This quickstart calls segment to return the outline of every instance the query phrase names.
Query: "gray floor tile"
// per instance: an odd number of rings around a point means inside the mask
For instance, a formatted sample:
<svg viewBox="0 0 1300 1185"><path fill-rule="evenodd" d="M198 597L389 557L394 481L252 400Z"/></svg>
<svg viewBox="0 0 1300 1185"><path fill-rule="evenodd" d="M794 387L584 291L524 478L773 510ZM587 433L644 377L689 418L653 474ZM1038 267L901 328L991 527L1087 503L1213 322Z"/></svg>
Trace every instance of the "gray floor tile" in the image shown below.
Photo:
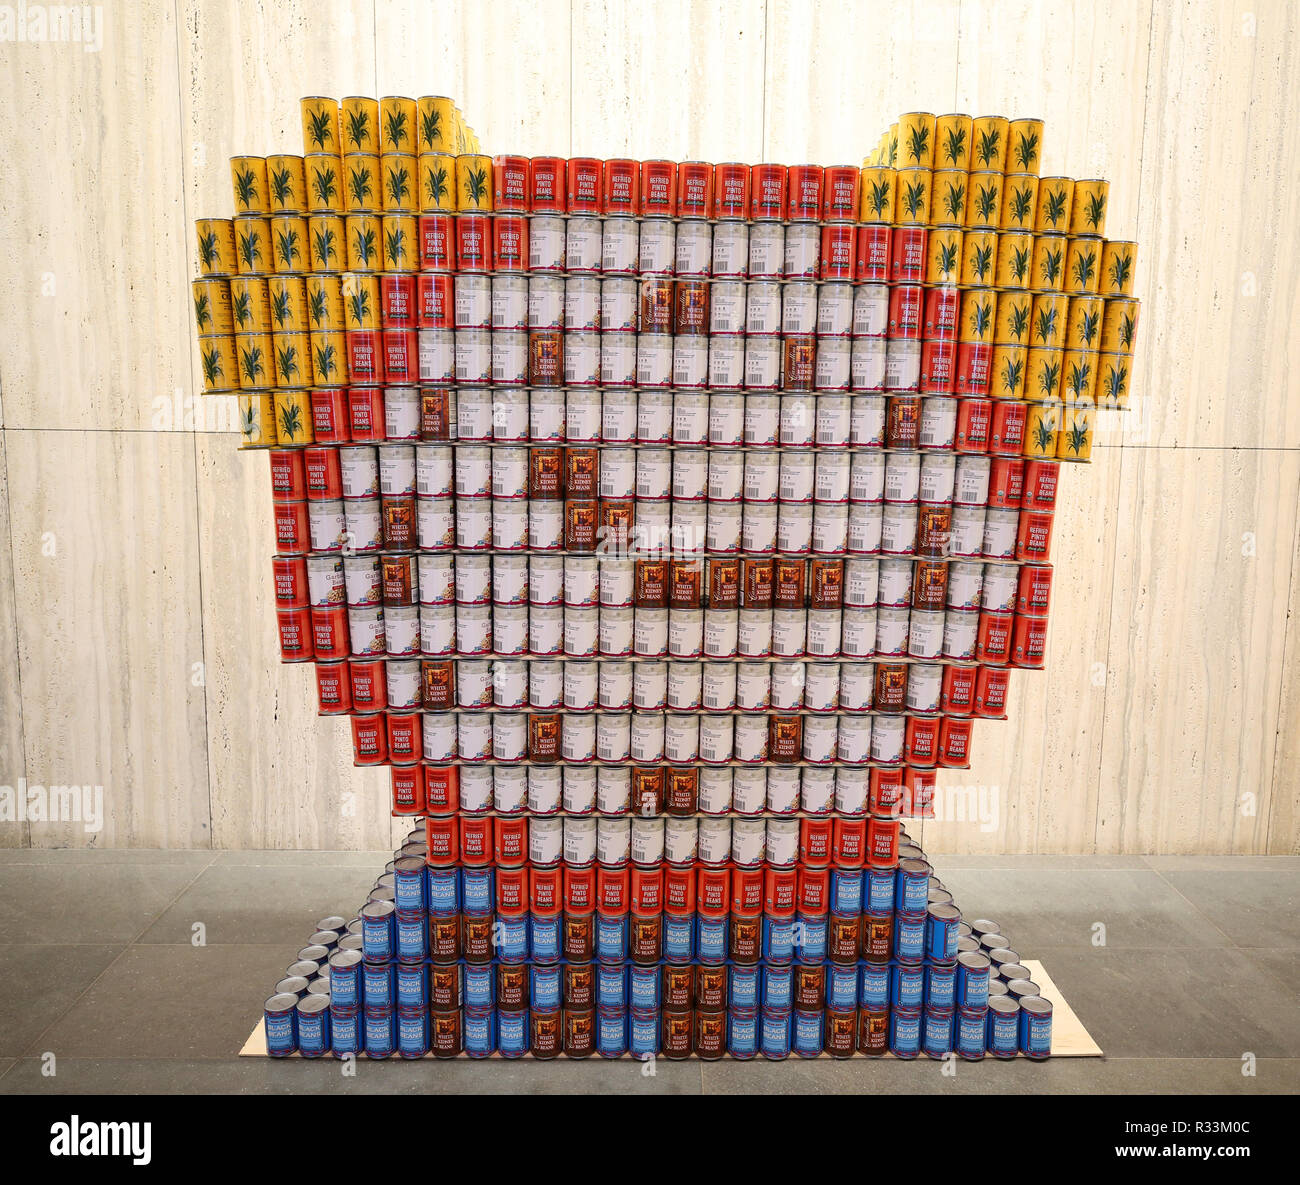
<svg viewBox="0 0 1300 1185"><path fill-rule="evenodd" d="M700 1094L701 1074L699 1063L659 1063L653 1076L642 1076L639 1065L626 1061L608 1062L595 1057L585 1062L481 1061L424 1059L416 1063L397 1060L356 1062L356 1076L345 1076L334 1059L309 1062L298 1059L167 1060L66 1058L59 1061L55 1078L42 1077L37 1059L24 1059L0 1080L0 1094L252 1093L285 1094L511 1094Z"/></svg>
<svg viewBox="0 0 1300 1185"><path fill-rule="evenodd" d="M192 881L200 869L186 864L69 863L61 864L7 864L0 867L0 898L7 906L0 914L0 944L59 944L80 943L103 944L130 941L140 934Z"/></svg>
<svg viewBox="0 0 1300 1185"><path fill-rule="evenodd" d="M1226 871L1242 873L1249 872L1300 872L1300 856L1208 855L1148 855L1141 858L1147 866L1160 871Z"/></svg>
<svg viewBox="0 0 1300 1185"><path fill-rule="evenodd" d="M117 945L19 946L0 946L0 1055L19 1055L50 1025L72 1005L77 998L126 946Z"/></svg>
<svg viewBox="0 0 1300 1185"><path fill-rule="evenodd" d="M52 1051L60 1058L233 1058L246 1040L275 981L294 954L281 946L220 946L140 945L131 947L52 1028L39 1038L39 1049L28 1048L25 1053Z"/></svg>
<svg viewBox="0 0 1300 1185"><path fill-rule="evenodd" d="M1284 978L1253 952L1231 948L1220 950L1124 950L1108 948L1080 951L1058 949L1047 952L1042 961L1062 994L1104 1053L1116 1057L1210 1057L1239 1058L1248 1051L1259 1058L1300 1058L1300 1019L1294 977Z"/></svg>
<svg viewBox="0 0 1300 1185"><path fill-rule="evenodd" d="M306 943L316 919L333 914L350 917L363 905L382 868L287 866L247 866L234 867L214 866L203 871L181 897L138 939L142 943L190 943L193 924L204 923L208 944L280 943L291 955Z"/></svg>
<svg viewBox="0 0 1300 1185"><path fill-rule="evenodd" d="M1092 949L1093 925L1104 922L1107 948L1224 947L1229 941L1159 875L1149 870L958 870L946 874L941 866L937 872L965 916L996 920L1022 957L1037 958L1050 948Z"/></svg>
<svg viewBox="0 0 1300 1185"><path fill-rule="evenodd" d="M1221 930L1239 947L1300 948L1300 868L1273 871L1253 867L1248 870L1161 870L1160 875Z"/></svg>
<svg viewBox="0 0 1300 1185"><path fill-rule="evenodd" d="M348 867L374 870L375 875L379 875L387 861L392 859L393 849L382 851L303 851L261 850L221 851L214 853L214 863L220 867L276 867L287 868Z"/></svg>

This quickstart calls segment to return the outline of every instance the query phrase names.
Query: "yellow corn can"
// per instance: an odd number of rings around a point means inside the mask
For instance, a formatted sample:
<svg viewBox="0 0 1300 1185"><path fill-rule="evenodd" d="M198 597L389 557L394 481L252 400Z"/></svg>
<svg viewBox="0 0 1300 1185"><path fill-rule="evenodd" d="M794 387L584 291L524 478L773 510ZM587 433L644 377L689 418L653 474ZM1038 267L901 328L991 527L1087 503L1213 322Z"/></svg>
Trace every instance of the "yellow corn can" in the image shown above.
<svg viewBox="0 0 1300 1185"><path fill-rule="evenodd" d="M1042 293L1034 296L1031 317L1031 330L1030 345L1040 348L1064 348L1068 305L1068 298L1059 293Z"/></svg>
<svg viewBox="0 0 1300 1185"><path fill-rule="evenodd" d="M340 331L344 330L344 319L341 276L336 275L312 275L306 279L308 318L311 332Z"/></svg>
<svg viewBox="0 0 1300 1185"><path fill-rule="evenodd" d="M310 214L340 213L343 209L343 170L341 157L330 154L315 154L304 157L304 163L307 192L307 209Z"/></svg>
<svg viewBox="0 0 1300 1185"><path fill-rule="evenodd" d="M459 150L457 133L461 130L459 115L451 99L443 96L424 96L417 101L417 150L421 155L435 153L454 155Z"/></svg>
<svg viewBox="0 0 1300 1185"><path fill-rule="evenodd" d="M1039 402L1059 402L1063 371L1063 351L1059 349L1043 349L1030 347L1027 352L1027 364L1025 398Z"/></svg>
<svg viewBox="0 0 1300 1185"><path fill-rule="evenodd" d="M1098 355L1098 382L1096 390L1096 398L1098 405L1113 408L1125 406L1129 395L1129 380L1131 376L1132 359L1127 355L1103 352Z"/></svg>
<svg viewBox="0 0 1300 1185"><path fill-rule="evenodd" d="M1047 177L1039 179L1033 227L1036 233L1064 233L1069 224L1074 181L1066 177Z"/></svg>
<svg viewBox="0 0 1300 1185"><path fill-rule="evenodd" d="M904 225L924 225L928 223L931 179L931 171L922 169L900 169L897 173L897 206L894 217L896 223Z"/></svg>
<svg viewBox="0 0 1300 1185"><path fill-rule="evenodd" d="M1054 404L1031 403L1028 408L1025 430L1024 456L1032 458L1055 458L1060 424L1059 416L1060 408Z"/></svg>
<svg viewBox="0 0 1300 1185"><path fill-rule="evenodd" d="M962 292L958 330L960 343L986 343L991 342L993 335L996 301L996 295L989 290L972 289Z"/></svg>
<svg viewBox="0 0 1300 1185"><path fill-rule="evenodd" d="M231 276L237 274L237 260L233 221L229 219L203 219L195 221L200 274L204 276Z"/></svg>
<svg viewBox="0 0 1300 1185"><path fill-rule="evenodd" d="M340 329L326 332L312 332L310 336L311 348L311 365L314 387L344 386L348 381L346 342L344 332Z"/></svg>
<svg viewBox="0 0 1300 1185"><path fill-rule="evenodd" d="M273 347L271 335L266 333L236 334L236 362L240 387L245 390L255 390L272 386L274 381Z"/></svg>
<svg viewBox="0 0 1300 1185"><path fill-rule="evenodd" d="M311 444L314 438L308 391L295 389L282 391L277 390L274 394L276 438L280 447Z"/></svg>
<svg viewBox="0 0 1300 1185"><path fill-rule="evenodd" d="M391 272L413 271L418 270L418 236L416 218L412 215L385 215L381 222L384 269Z"/></svg>
<svg viewBox="0 0 1300 1185"><path fill-rule="evenodd" d="M1094 296L1078 296L1070 299L1068 308L1065 341L1066 349L1093 350L1098 349L1103 306L1102 298Z"/></svg>
<svg viewBox="0 0 1300 1185"><path fill-rule="evenodd" d="M1001 289L1020 289L1026 287L1029 280L1033 249L1033 236L1027 232L1004 232L998 235L998 248L995 269L995 286Z"/></svg>
<svg viewBox="0 0 1300 1185"><path fill-rule="evenodd" d="M1090 237L1070 239L1067 250L1064 288L1067 293L1081 295L1095 294L1098 290L1100 281L1099 271L1102 240Z"/></svg>
<svg viewBox="0 0 1300 1185"><path fill-rule="evenodd" d="M354 272L373 271L381 269L381 225L379 217L372 215L353 215L345 218L346 230L347 269Z"/></svg>
<svg viewBox="0 0 1300 1185"><path fill-rule="evenodd" d="M237 217L234 221L238 270L240 275L267 275L273 271L273 260L269 220L263 217L252 216L248 217Z"/></svg>
<svg viewBox="0 0 1300 1185"><path fill-rule="evenodd" d="M1067 404L1063 409L1061 428L1058 436L1057 457L1061 461L1084 462L1090 460L1095 418L1095 407L1090 404L1075 405Z"/></svg>
<svg viewBox="0 0 1300 1185"><path fill-rule="evenodd" d="M1007 291L998 293L994 332L994 342L1002 344L1029 345L1030 321L1032 309L1032 298L1027 292Z"/></svg>
<svg viewBox="0 0 1300 1185"><path fill-rule="evenodd" d="M990 286L994 284L998 234L990 230L967 230L963 240L963 263L960 283L966 286Z"/></svg>
<svg viewBox="0 0 1300 1185"><path fill-rule="evenodd" d="M1008 127L1008 157L1006 166L1007 172L1037 174L1039 170L1044 123L1042 119L1026 118L1012 120Z"/></svg>
<svg viewBox="0 0 1300 1185"><path fill-rule="evenodd" d="M990 365L990 396L994 398L1019 400L1024 398L1027 357L1026 347L1004 344L994 344Z"/></svg>
<svg viewBox="0 0 1300 1185"><path fill-rule="evenodd" d="M271 306L272 328L275 334L307 332L309 327L309 321L306 282L301 276L274 276L268 282L268 294Z"/></svg>
<svg viewBox="0 0 1300 1185"><path fill-rule="evenodd" d="M487 156L465 154L456 157L457 207L460 212L478 211L491 212L493 208L493 174L491 158Z"/></svg>
<svg viewBox="0 0 1300 1185"><path fill-rule="evenodd" d="M969 177L965 224L967 228L997 229L1001 212L1004 178L1001 173L990 171L972 172Z"/></svg>
<svg viewBox="0 0 1300 1185"><path fill-rule="evenodd" d="M271 218L269 227L271 239L274 269L279 273L298 274L309 272L311 268L308 240L308 220L300 215L279 215Z"/></svg>
<svg viewBox="0 0 1300 1185"><path fill-rule="evenodd" d="M932 176L932 196L930 214L930 225L961 227L965 224L968 185L968 177L965 171L958 169L936 170Z"/></svg>
<svg viewBox="0 0 1300 1185"><path fill-rule="evenodd" d="M393 154L384 157L382 161L381 196L381 208L385 214L398 213L414 213L418 207L418 173L417 158L413 155L399 155ZM489 168L488 178L491 185L491 172Z"/></svg>
<svg viewBox="0 0 1300 1185"><path fill-rule="evenodd" d="M381 181L380 158L375 155L358 155L343 157L343 210L349 214L378 212L381 208Z"/></svg>
<svg viewBox="0 0 1300 1185"><path fill-rule="evenodd" d="M859 217L861 221L877 223L894 221L897 205L896 200L898 178L896 170L887 166L875 165L862 168L860 172L860 208Z"/></svg>
<svg viewBox="0 0 1300 1185"><path fill-rule="evenodd" d="M339 132L339 106L336 100L327 97L313 96L300 99L304 152L304 157L316 153L329 153L338 156L342 150Z"/></svg>
<svg viewBox="0 0 1300 1185"><path fill-rule="evenodd" d="M942 170L955 169L968 171L971 166L972 118L968 115L955 113L939 116L935 122L935 167Z"/></svg>
<svg viewBox="0 0 1300 1185"><path fill-rule="evenodd" d="M260 215L269 213L267 193L267 163L264 157L239 156L230 158L230 165L235 215Z"/></svg>
<svg viewBox="0 0 1300 1185"><path fill-rule="evenodd" d="M931 113L913 112L901 116L898 123L898 137L900 164L903 169L933 169L935 157L935 137L936 117Z"/></svg>
<svg viewBox="0 0 1300 1185"><path fill-rule="evenodd" d="M1100 347L1103 352L1113 352L1129 355L1133 354L1139 307L1139 302L1132 298L1114 298L1104 301Z"/></svg>
<svg viewBox="0 0 1300 1185"><path fill-rule="evenodd" d="M341 272L346 267L346 220L335 214L311 216L308 221L309 256L312 271L319 273Z"/></svg>
<svg viewBox="0 0 1300 1185"><path fill-rule="evenodd" d="M455 157L446 154L423 154L418 159L418 196L421 213L446 212L456 212L456 198Z"/></svg>
<svg viewBox="0 0 1300 1185"><path fill-rule="evenodd" d="M341 105L341 151L345 154L377 155L379 151L379 128L380 120L379 103L373 97L351 96L343 99Z"/></svg>
<svg viewBox="0 0 1300 1185"><path fill-rule="evenodd" d="M380 288L378 275L366 273L348 273L342 279L342 293L345 316L345 328L349 330L369 329L375 330L380 328Z"/></svg>
<svg viewBox="0 0 1300 1185"><path fill-rule="evenodd" d="M1031 263L1030 288L1039 292L1062 291L1064 286L1066 237L1058 235L1036 235Z"/></svg>
<svg viewBox="0 0 1300 1185"><path fill-rule="evenodd" d="M925 280L926 284L957 284L960 278L962 263L962 231L954 228L936 228L928 234Z"/></svg>
<svg viewBox="0 0 1300 1185"><path fill-rule="evenodd" d="M231 301L235 332L241 334L265 334L271 331L272 319L269 295L268 279L260 277L235 277L230 282Z"/></svg>
<svg viewBox="0 0 1300 1185"><path fill-rule="evenodd" d="M235 339L228 335L203 336L198 343L203 377L203 389L207 392L218 392L238 390L240 385L238 374L238 357Z"/></svg>
<svg viewBox="0 0 1300 1185"><path fill-rule="evenodd" d="M276 333L273 338L277 388L310 387L312 376L310 357L310 335L305 332L290 333Z"/></svg>
<svg viewBox="0 0 1300 1185"><path fill-rule="evenodd" d="M307 195L305 177L304 158L296 155L274 155L266 157L267 183L267 192L269 196L269 210L272 214L293 213L304 213L307 208Z"/></svg>
<svg viewBox="0 0 1300 1185"><path fill-rule="evenodd" d="M1089 235L1104 236L1106 209L1109 192L1109 182L1104 180L1077 180L1074 186L1068 230L1071 235Z"/></svg>
<svg viewBox="0 0 1300 1185"><path fill-rule="evenodd" d="M1101 255L1100 278L1100 292L1107 296L1128 296L1132 295L1137 248L1137 242L1112 240L1103 242Z"/></svg>
<svg viewBox="0 0 1300 1185"><path fill-rule="evenodd" d="M972 124L971 169L1005 172L1007 157L1006 152L1009 122L1005 117L993 116L976 117Z"/></svg>
<svg viewBox="0 0 1300 1185"><path fill-rule="evenodd" d="M240 449L274 447L276 443L274 396L268 392L243 394L238 395L239 423L241 438Z"/></svg>
<svg viewBox="0 0 1300 1185"><path fill-rule="evenodd" d="M999 224L1003 230L1031 230L1034 221L1038 184L1038 179L1035 175L1023 173L1012 173L1005 176Z"/></svg>
<svg viewBox="0 0 1300 1185"><path fill-rule="evenodd" d="M413 99L390 95L381 99L379 103L379 138L381 155L395 154L410 154L416 152L416 103Z"/></svg>
<svg viewBox="0 0 1300 1185"><path fill-rule="evenodd" d="M201 279L192 282L192 288L197 332L200 336L217 334L227 336L234 332L234 324L229 281L222 279Z"/></svg>
<svg viewBox="0 0 1300 1185"><path fill-rule="evenodd" d="M1062 395L1067 402L1081 404L1094 402L1097 379L1097 355L1095 351L1066 349L1062 359Z"/></svg>

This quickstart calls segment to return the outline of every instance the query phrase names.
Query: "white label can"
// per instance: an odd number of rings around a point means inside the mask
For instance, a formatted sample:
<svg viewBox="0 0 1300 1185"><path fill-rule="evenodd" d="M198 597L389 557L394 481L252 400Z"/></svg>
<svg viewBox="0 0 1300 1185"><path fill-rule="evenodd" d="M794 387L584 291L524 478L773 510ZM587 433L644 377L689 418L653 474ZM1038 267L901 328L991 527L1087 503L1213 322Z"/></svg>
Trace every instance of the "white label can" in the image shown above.
<svg viewBox="0 0 1300 1185"><path fill-rule="evenodd" d="M885 397L878 395L854 395L852 399L850 437L850 443L854 446L883 447L885 431Z"/></svg>
<svg viewBox="0 0 1300 1185"><path fill-rule="evenodd" d="M618 867L628 863L630 856L631 819L599 818L597 822L596 857L599 864L608 867Z"/></svg>
<svg viewBox="0 0 1300 1185"><path fill-rule="evenodd" d="M600 270L603 250L603 232L601 220L597 218L571 217L565 226L565 267L570 272L595 272Z"/></svg>
<svg viewBox="0 0 1300 1185"><path fill-rule="evenodd" d="M785 249L785 227L780 222L756 222L751 227L749 246L749 273L752 278L781 278L784 273Z"/></svg>
<svg viewBox="0 0 1300 1185"><path fill-rule="evenodd" d="M707 221L695 219L684 219L677 223L675 254L676 273L681 276L705 276L709 275L712 252L712 228Z"/></svg>
<svg viewBox="0 0 1300 1185"><path fill-rule="evenodd" d="M562 217L548 215L535 215L530 218L529 233L529 271L563 271L565 250L565 226Z"/></svg>
<svg viewBox="0 0 1300 1185"><path fill-rule="evenodd" d="M700 769L699 774L698 805L701 814L725 814L732 809L732 769Z"/></svg>
<svg viewBox="0 0 1300 1185"><path fill-rule="evenodd" d="M633 332L609 332L602 334L600 341L600 373L602 386L632 386L636 383L637 339Z"/></svg>
<svg viewBox="0 0 1300 1185"><path fill-rule="evenodd" d="M781 296L781 333L788 335L810 335L814 333L817 323L818 296L816 284L808 282L794 282L784 286ZM751 332L763 332L760 330L751 330Z"/></svg>
<svg viewBox="0 0 1300 1185"><path fill-rule="evenodd" d="M978 609L981 603L984 567L981 563L953 562L948 565L948 577L946 607L955 609L970 610Z"/></svg>
<svg viewBox="0 0 1300 1185"><path fill-rule="evenodd" d="M853 338L851 351L850 366L851 386L854 391L883 391L886 386L887 358L888 353L886 340L881 337ZM919 378L919 355L917 356L917 369Z"/></svg>
<svg viewBox="0 0 1300 1185"><path fill-rule="evenodd" d="M714 228L712 247L712 273L714 277L745 277L748 273L749 240L748 225L742 221L719 222Z"/></svg>
<svg viewBox="0 0 1300 1185"><path fill-rule="evenodd" d="M839 717L837 739L838 759L844 763L861 764L870 760L873 729L871 716L844 716Z"/></svg>
<svg viewBox="0 0 1300 1185"><path fill-rule="evenodd" d="M590 814L595 808L597 789L597 771L591 768L575 767L565 767L563 771L563 810L570 815ZM569 823L576 820L566 820L566 862L584 862L570 860L567 849L567 828ZM594 825L591 831L594 856Z"/></svg>
<svg viewBox="0 0 1300 1185"><path fill-rule="evenodd" d="M734 776L732 798L734 811L743 814L760 814L767 808L767 791L768 771L761 769L737 769Z"/></svg>
<svg viewBox="0 0 1300 1185"><path fill-rule="evenodd" d="M731 855L731 839L732 821L728 819L705 818L700 820L697 831L698 841L698 856L701 863L710 866L719 866L727 863Z"/></svg>
<svg viewBox="0 0 1300 1185"><path fill-rule="evenodd" d="M957 659L968 659L974 657L978 631L979 612L949 609L945 615L942 652L945 657Z"/></svg>
<svg viewBox="0 0 1300 1185"><path fill-rule="evenodd" d="M936 658L941 654L943 646L945 613L941 610L937 611L913 609L910 614L908 655L918 658Z"/></svg>
<svg viewBox="0 0 1300 1185"><path fill-rule="evenodd" d="M565 284L564 328L566 332L579 331L594 331L600 328L601 292L601 283L597 278L586 276L570 276Z"/></svg>
<svg viewBox="0 0 1300 1185"><path fill-rule="evenodd" d="M844 655L854 657L868 657L876 652L876 626L877 610L873 607L846 608L841 613L841 650Z"/></svg>
<svg viewBox="0 0 1300 1185"><path fill-rule="evenodd" d="M864 284L854 288L853 301L852 326L851 331L854 337L882 337L887 333L888 323L888 287L884 284Z"/></svg>
<svg viewBox="0 0 1300 1185"><path fill-rule="evenodd" d="M632 218L611 217L604 221L602 238L601 267L604 272L632 273L636 268L639 250L638 223Z"/></svg>
<svg viewBox="0 0 1300 1185"><path fill-rule="evenodd" d="M606 279L601 282L601 302L599 327L602 332L634 332L637 327L637 281L628 279Z"/></svg>
<svg viewBox="0 0 1300 1185"><path fill-rule="evenodd" d="M770 677L768 664L762 663L739 663L735 668L735 705L738 709L746 711L765 711L770 705Z"/></svg>
<svg viewBox="0 0 1300 1185"><path fill-rule="evenodd" d="M565 295L565 281L559 277L534 276L529 279L527 311L528 328L534 330L558 329L563 327Z"/></svg>
<svg viewBox="0 0 1300 1185"><path fill-rule="evenodd" d="M592 864L596 857L596 820L568 817L563 820L563 842L564 858L566 865L581 867ZM574 813L568 805L568 774L573 771L565 770L565 786L566 812Z"/></svg>
<svg viewBox="0 0 1300 1185"><path fill-rule="evenodd" d="M667 863L674 865L690 865L698 859L698 829L697 820L690 818L670 818L664 820L664 858Z"/></svg>
<svg viewBox="0 0 1300 1185"><path fill-rule="evenodd" d="M561 753L564 760L568 762L588 762L595 759L596 751L596 716L588 713L569 713L563 720Z"/></svg>
<svg viewBox="0 0 1300 1185"><path fill-rule="evenodd" d="M702 664L687 662L669 662L667 666L667 707L679 711L694 711L702 705Z"/></svg>
<svg viewBox="0 0 1300 1185"><path fill-rule="evenodd" d="M712 284L710 292L710 335L740 335L746 331L747 309L747 284L725 281Z"/></svg>
<svg viewBox="0 0 1300 1185"><path fill-rule="evenodd" d="M640 223L638 270L643 274L672 274L675 258L676 225L671 219L649 218Z"/></svg>
<svg viewBox="0 0 1300 1185"><path fill-rule="evenodd" d="M655 711L663 709L666 705L667 689L667 664L662 662L644 662L634 665L633 677L634 681L633 701L636 709Z"/></svg>
<svg viewBox="0 0 1300 1185"><path fill-rule="evenodd" d="M630 717L624 713L604 713L597 717L596 754L599 761L623 762L630 758Z"/></svg>

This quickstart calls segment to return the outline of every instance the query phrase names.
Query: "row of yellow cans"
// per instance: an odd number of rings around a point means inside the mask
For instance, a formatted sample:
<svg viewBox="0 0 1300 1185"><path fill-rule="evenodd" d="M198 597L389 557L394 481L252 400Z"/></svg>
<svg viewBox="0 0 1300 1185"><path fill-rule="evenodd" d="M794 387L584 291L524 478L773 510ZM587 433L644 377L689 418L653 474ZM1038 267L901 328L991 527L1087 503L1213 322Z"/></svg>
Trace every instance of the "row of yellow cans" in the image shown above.
<svg viewBox="0 0 1300 1185"><path fill-rule="evenodd" d="M199 336L200 358L204 391L209 393L270 388L290 389L347 385L348 379L346 336L342 331L314 332L214 334Z"/></svg>
<svg viewBox="0 0 1300 1185"><path fill-rule="evenodd" d="M901 168L983 170L1037 174L1040 170L1044 123L1038 118L1010 119L999 116L972 117L958 112L939 116L924 112L912 112L902 116L885 132L865 163Z"/></svg>
<svg viewBox="0 0 1300 1185"><path fill-rule="evenodd" d="M477 154L480 150L479 140L453 100L444 96L426 96L416 99L394 96L377 99L358 96L345 97L341 102L328 97L312 96L300 100L304 154L331 153L340 156L349 153L385 155L394 154Z"/></svg>
<svg viewBox="0 0 1300 1185"><path fill-rule="evenodd" d="M991 349L989 364L989 393L992 398L1056 404L1065 403L1111 407L1126 406L1133 363L1131 357L1120 353L1077 349L1047 349L996 343Z"/></svg>
<svg viewBox="0 0 1300 1185"><path fill-rule="evenodd" d="M248 216L232 219L204 219L197 222L199 273L205 277L296 275L350 271L413 271L419 269L417 215L316 215L306 218L294 214L272 217Z"/></svg>
<svg viewBox="0 0 1300 1185"><path fill-rule="evenodd" d="M1097 408L1091 404L1031 404L1028 409L1023 450L1024 457L1038 459L1053 459L1072 462L1086 462L1090 460L1096 422Z"/></svg>
<svg viewBox="0 0 1300 1185"><path fill-rule="evenodd" d="M212 334L329 331L345 330L345 305L367 317L354 328L378 328L371 311L378 306L378 277L369 273L348 273L340 275L209 278L195 280L192 284L196 324L200 336Z"/></svg>
<svg viewBox="0 0 1300 1185"><path fill-rule="evenodd" d="M896 169L885 166L867 166L860 170L859 220L867 222L983 229L1021 230L1076 235L1104 235L1110 182L1099 179L1084 180L982 171L967 173L952 170Z"/></svg>
<svg viewBox="0 0 1300 1185"><path fill-rule="evenodd" d="M342 155L316 153L307 156L233 157L230 162L235 215L308 214L312 213L492 211L492 159L478 154L394 154L386 156L354 153Z"/></svg>
<svg viewBox="0 0 1300 1185"><path fill-rule="evenodd" d="M921 337L936 340L955 340L967 343L987 343L1055 349L1099 350L1132 355L1135 337L1139 302L1133 298L1069 297L1061 293L992 292L986 289L968 289L945 308L931 302L926 305Z"/></svg>
<svg viewBox="0 0 1300 1185"><path fill-rule="evenodd" d="M315 441L308 393L298 390L277 392L267 391L248 392L238 396L239 422L241 437L241 449L311 445Z"/></svg>
<svg viewBox="0 0 1300 1185"><path fill-rule="evenodd" d="M1132 293L1137 246L1133 241L1022 232L966 231L943 227L930 230L926 244L925 283L933 285L952 284L964 287L988 287L1086 295L1127 296Z"/></svg>

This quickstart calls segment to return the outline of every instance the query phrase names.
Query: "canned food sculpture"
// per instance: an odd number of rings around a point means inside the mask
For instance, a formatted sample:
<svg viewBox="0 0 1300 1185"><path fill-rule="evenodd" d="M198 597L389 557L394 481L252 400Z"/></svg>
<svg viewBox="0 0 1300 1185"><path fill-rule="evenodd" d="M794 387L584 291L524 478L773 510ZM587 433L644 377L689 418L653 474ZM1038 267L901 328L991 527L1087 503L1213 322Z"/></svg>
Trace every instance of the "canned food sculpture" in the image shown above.
<svg viewBox="0 0 1300 1185"><path fill-rule="evenodd" d="M994 922L964 920L903 823L931 818L940 771L970 767L973 722L1004 719L1010 673L1043 666L1052 585L1051 542L1061 463L1088 461L1098 412L1127 405L1137 314L1133 243L1106 238L1107 182L1040 176L1041 121L911 113L888 130L862 168L486 155L450 99L303 99L303 155L232 160L235 218L201 220L195 300L205 390L238 393L244 447L268 452L276 539L273 575L283 660L313 663L320 713L348 718L357 764L389 767L393 812L417 825L355 920L320 926L266 1006L271 1053L669 1056L1048 1055L1052 1012Z"/></svg>

